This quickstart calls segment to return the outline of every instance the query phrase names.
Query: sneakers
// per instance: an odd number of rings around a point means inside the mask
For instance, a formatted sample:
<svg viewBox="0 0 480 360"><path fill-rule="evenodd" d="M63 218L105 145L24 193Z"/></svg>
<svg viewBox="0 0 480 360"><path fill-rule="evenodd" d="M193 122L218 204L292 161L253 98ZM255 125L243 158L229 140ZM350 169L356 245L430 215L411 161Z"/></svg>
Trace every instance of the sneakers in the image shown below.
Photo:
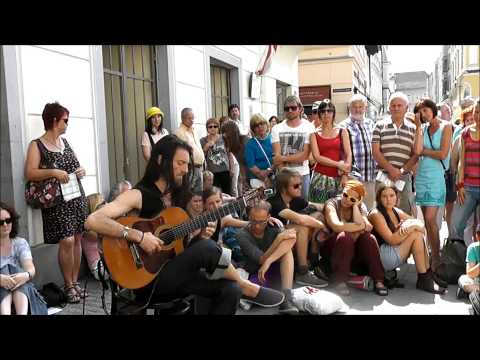
<svg viewBox="0 0 480 360"><path fill-rule="evenodd" d="M315 265L313 269L314 275L318 278L327 281L329 280L327 275L325 273L320 266L321 265Z"/></svg>
<svg viewBox="0 0 480 360"><path fill-rule="evenodd" d="M256 297L253 298L248 296L243 295L241 299L246 302L258 305L266 308L275 307L283 303L285 299L285 295L281 292L276 290L264 287L260 287L260 289Z"/></svg>
<svg viewBox="0 0 480 360"><path fill-rule="evenodd" d="M297 315L299 314L299 310L293 303L292 299L291 290L285 292L285 299L281 305L280 304L279 312L280 314L289 315Z"/></svg>
<svg viewBox="0 0 480 360"><path fill-rule="evenodd" d="M312 271L307 271L307 272L303 274L297 273L295 279L296 283L306 286L310 286L318 288L323 288L328 286L328 282L315 276Z"/></svg>

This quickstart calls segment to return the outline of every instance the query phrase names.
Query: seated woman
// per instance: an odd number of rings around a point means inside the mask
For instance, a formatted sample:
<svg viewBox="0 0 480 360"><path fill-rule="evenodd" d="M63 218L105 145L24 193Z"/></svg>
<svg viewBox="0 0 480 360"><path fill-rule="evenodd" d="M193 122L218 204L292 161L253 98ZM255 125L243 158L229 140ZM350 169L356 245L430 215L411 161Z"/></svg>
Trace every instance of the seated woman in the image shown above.
<svg viewBox="0 0 480 360"><path fill-rule="evenodd" d="M351 294L346 283L353 264L364 265L368 267L369 275L373 278L375 291L379 295L384 296L388 295L388 291L384 284L384 270L380 259L379 248L374 236L370 232L373 228L367 218L367 209L362 200L366 195L364 185L356 180L350 180L346 183L342 194L325 202L325 220L334 234L321 245L320 252L323 257L329 258L332 269L332 281L337 284L335 288L342 296Z"/></svg>
<svg viewBox="0 0 480 360"><path fill-rule="evenodd" d="M83 233L81 241L83 253L87 261L88 266L91 272L95 279L100 280L99 273L100 271L104 278L108 280L108 274L101 266L99 250L98 243L98 234L92 231L87 231ZM100 193L95 193L87 196L89 207L89 215L102 207L106 204L106 203L103 197ZM83 296L89 296L84 290Z"/></svg>
<svg viewBox="0 0 480 360"><path fill-rule="evenodd" d="M13 302L16 315L27 315L30 307L30 314L35 315L47 315L48 312L46 303L40 295L31 281L35 274L35 270L29 245L25 239L17 236L18 224L19 217L15 211L16 210L0 201L0 307L0 315L10 315Z"/></svg>
<svg viewBox="0 0 480 360"><path fill-rule="evenodd" d="M235 218L231 215L227 215L221 219L219 225L218 223L215 231L211 238L213 240L218 243L227 245L232 251L232 258L236 261L241 261L243 257L238 242L234 236L239 228L245 228L250 222ZM214 186L204 191L203 196L204 206L204 210L207 211L213 210L223 205L223 198L221 189Z"/></svg>
<svg viewBox="0 0 480 360"><path fill-rule="evenodd" d="M428 253L424 242L425 228L422 221L414 219L396 206L398 199L398 190L393 186L383 186L378 189L376 196L376 208L372 209L368 217L374 228L372 232L375 236L380 247L380 258L385 271L391 271L407 261L408 257L412 254L414 259L418 275L416 286L418 289L437 294L444 294L446 289L439 286L434 280L429 264Z"/></svg>

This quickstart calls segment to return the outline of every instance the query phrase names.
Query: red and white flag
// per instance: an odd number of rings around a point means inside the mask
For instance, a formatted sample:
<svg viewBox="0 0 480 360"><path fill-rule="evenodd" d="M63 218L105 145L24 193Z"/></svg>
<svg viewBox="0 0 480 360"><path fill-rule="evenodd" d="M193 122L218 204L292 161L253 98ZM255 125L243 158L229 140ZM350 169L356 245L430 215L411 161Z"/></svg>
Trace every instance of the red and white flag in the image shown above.
<svg viewBox="0 0 480 360"><path fill-rule="evenodd" d="M265 74L271 64L272 59L276 52L277 52L278 46L279 45L268 45L263 55L255 73L258 76Z"/></svg>

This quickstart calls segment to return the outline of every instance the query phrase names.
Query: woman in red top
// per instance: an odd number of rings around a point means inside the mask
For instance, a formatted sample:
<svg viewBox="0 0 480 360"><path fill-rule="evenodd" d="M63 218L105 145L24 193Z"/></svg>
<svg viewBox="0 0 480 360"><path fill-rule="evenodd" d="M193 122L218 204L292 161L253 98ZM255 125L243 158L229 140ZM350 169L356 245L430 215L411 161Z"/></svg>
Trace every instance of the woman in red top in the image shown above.
<svg viewBox="0 0 480 360"><path fill-rule="evenodd" d="M339 194L344 183L348 180L347 175L351 168L352 157L350 143L347 131L335 128L334 129L335 107L330 100L326 99L319 104L318 111L321 124L320 128L311 135L310 142L312 149L312 153L316 163L313 170L309 195L309 201L317 203L323 203Z"/></svg>

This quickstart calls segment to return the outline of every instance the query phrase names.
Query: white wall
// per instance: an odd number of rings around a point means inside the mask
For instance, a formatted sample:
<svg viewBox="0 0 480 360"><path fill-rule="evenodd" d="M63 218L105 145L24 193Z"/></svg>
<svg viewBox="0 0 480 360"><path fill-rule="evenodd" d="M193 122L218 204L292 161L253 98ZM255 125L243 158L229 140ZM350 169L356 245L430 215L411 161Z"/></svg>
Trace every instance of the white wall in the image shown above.
<svg viewBox="0 0 480 360"><path fill-rule="evenodd" d="M82 181L86 195L100 191L98 148L100 142L97 138L97 124L94 88L94 79L92 59L92 47L88 46L18 46L19 71L18 76L20 97L24 100L20 103L20 113L23 121L24 159L28 144L31 140L41 136L44 132L41 114L46 103L57 101L70 110L68 129L64 136L73 148L81 165L86 169L86 176ZM41 214L39 210L32 211L29 207L29 240L34 244L43 242Z"/></svg>

